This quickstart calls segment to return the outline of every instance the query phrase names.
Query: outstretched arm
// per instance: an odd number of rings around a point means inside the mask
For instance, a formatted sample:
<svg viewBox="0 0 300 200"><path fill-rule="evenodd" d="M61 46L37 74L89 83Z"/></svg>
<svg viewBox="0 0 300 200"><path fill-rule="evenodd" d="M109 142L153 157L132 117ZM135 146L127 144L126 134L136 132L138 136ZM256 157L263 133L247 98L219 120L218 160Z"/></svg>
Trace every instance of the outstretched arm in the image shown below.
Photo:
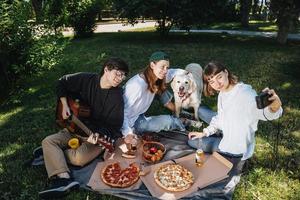
<svg viewBox="0 0 300 200"><path fill-rule="evenodd" d="M272 120L277 119L282 115L283 110L281 106L282 106L282 103L279 97L273 89L266 88L262 91L264 92L268 92L271 95L273 95L268 99L273 102L268 106L263 109L259 109L255 108L257 118L264 121L268 120ZM255 105L256 107L256 104Z"/></svg>

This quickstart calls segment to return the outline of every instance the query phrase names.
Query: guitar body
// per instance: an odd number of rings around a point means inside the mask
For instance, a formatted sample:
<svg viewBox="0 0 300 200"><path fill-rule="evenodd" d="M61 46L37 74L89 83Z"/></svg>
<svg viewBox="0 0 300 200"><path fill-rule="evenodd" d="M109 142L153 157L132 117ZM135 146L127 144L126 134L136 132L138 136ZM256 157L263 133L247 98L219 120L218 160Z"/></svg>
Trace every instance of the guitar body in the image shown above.
<svg viewBox="0 0 300 200"><path fill-rule="evenodd" d="M67 128L70 132L75 134L81 139L86 140L86 136L87 137L94 133L83 123L81 121L79 118L85 118L87 119L90 115L90 110L88 106L79 102L79 100L74 100L71 98L67 97L67 102L71 112L71 116L67 119L63 119L62 115L62 111L63 107L61 102L62 101L58 100L56 110L56 122L59 126L63 128ZM105 135L103 135L98 138L97 143L99 145L109 150L109 152L113 152L114 148L113 144L114 142L115 141ZM85 138L81 136L85 135Z"/></svg>
<svg viewBox="0 0 300 200"><path fill-rule="evenodd" d="M71 111L72 115L74 115L78 118L85 118L87 119L90 115L90 108L86 104L82 103L78 100L75 100L71 98L67 97L67 102ZM83 133L82 132L76 125L72 120L64 119L63 119L62 115L62 111L63 107L61 101L58 99L56 110L56 122L59 126L63 128L67 128L70 132L74 133L76 132L79 134Z"/></svg>

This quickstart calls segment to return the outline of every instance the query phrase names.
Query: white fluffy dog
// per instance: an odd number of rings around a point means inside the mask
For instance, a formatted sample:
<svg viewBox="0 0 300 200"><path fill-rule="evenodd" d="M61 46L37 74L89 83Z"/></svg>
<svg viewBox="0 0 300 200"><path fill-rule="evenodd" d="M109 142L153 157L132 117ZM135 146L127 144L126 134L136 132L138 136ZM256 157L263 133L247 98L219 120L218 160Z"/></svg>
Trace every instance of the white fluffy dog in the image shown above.
<svg viewBox="0 0 300 200"><path fill-rule="evenodd" d="M188 64L185 69L186 73L178 75L175 76L171 84L171 88L173 89L175 101L176 115L178 118L181 111L181 107L186 109L192 107L193 107L194 111L194 115L196 120L199 120L198 113L198 109L200 105L203 88L203 82L202 75L203 71L201 66L200 65L195 63Z"/></svg>

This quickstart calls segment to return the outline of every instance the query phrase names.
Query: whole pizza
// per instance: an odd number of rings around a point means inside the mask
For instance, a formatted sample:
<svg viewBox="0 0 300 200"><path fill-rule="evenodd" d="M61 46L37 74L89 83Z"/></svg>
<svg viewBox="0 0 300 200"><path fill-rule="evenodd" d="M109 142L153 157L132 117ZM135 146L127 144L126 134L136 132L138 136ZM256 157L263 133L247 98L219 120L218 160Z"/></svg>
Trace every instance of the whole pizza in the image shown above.
<svg viewBox="0 0 300 200"><path fill-rule="evenodd" d="M169 191L173 191L177 192L186 190L192 186L194 180L193 175L192 173L182 166L177 164L165 164L160 167L155 171L154 176L155 181L158 185L164 189Z"/></svg>
<svg viewBox="0 0 300 200"><path fill-rule="evenodd" d="M126 168L122 169L119 162L115 162L104 167L101 172L101 178L105 184L106 184L112 187L123 188L129 187L130 186L137 182L139 178L139 174L140 170L138 166L134 163L132 163Z"/></svg>

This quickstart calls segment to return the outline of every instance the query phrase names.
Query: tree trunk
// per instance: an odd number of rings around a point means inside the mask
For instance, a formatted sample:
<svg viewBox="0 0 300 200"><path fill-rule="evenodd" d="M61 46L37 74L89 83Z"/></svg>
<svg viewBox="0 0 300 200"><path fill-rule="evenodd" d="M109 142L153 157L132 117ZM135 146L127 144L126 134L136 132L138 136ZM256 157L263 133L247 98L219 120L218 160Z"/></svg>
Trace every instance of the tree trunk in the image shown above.
<svg viewBox="0 0 300 200"><path fill-rule="evenodd" d="M278 16L277 22L278 30L277 37L277 41L281 44L286 44L287 40L287 38L290 28L291 22L291 18L289 14L287 13L280 13Z"/></svg>
<svg viewBox="0 0 300 200"><path fill-rule="evenodd" d="M241 23L242 27L246 27L245 28L249 27L249 15L252 1L250 0L240 0L241 8Z"/></svg>
<svg viewBox="0 0 300 200"><path fill-rule="evenodd" d="M8 64L6 60L1 58L4 58L3 54L1 55L0 56L0 88L2 92L0 98L1 99L7 95L10 87L10 81L7 70L7 64Z"/></svg>
<svg viewBox="0 0 300 200"><path fill-rule="evenodd" d="M283 25L278 27L280 28L279 29L277 35L277 41L281 44L286 44L287 40L288 32L289 32L289 28L287 26Z"/></svg>
<svg viewBox="0 0 300 200"><path fill-rule="evenodd" d="M97 15L98 21L102 21L102 11L100 10Z"/></svg>
<svg viewBox="0 0 300 200"><path fill-rule="evenodd" d="M273 13L275 13L275 14L277 18L277 22L276 22L278 27L277 40L280 44L285 44L287 41L288 34L291 29L292 24L294 19L298 20L300 9L300 5L299 0L276 0L278 1L272 0L271 3L270 7Z"/></svg>
<svg viewBox="0 0 300 200"><path fill-rule="evenodd" d="M167 35L166 31L167 33L166 21L166 17L165 16L160 20L159 21L159 27L160 35L162 36L166 36Z"/></svg>
<svg viewBox="0 0 300 200"><path fill-rule="evenodd" d="M43 4L43 0L31 0L33 9L36 17L36 21L39 22L41 22L42 18L42 12Z"/></svg>
<svg viewBox="0 0 300 200"><path fill-rule="evenodd" d="M258 16L259 6L259 0L253 0L252 10L252 14L255 18L256 20Z"/></svg>

